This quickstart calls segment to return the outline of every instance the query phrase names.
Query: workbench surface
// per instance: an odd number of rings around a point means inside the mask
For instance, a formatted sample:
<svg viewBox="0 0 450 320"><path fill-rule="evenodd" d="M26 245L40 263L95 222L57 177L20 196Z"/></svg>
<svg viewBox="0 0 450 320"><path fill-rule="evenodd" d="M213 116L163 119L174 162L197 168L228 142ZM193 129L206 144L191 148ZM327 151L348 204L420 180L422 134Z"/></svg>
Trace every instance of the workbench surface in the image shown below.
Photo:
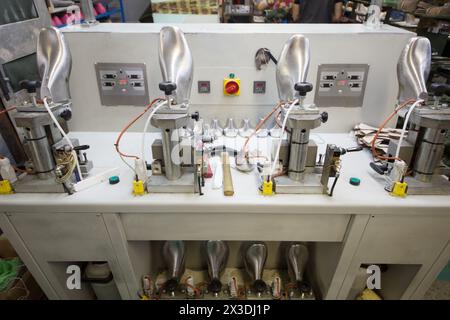
<svg viewBox="0 0 450 320"><path fill-rule="evenodd" d="M94 161L95 173L118 166L121 183L112 186L106 181L73 195L59 194L22 194L4 195L0 197L0 212L60 212L139 213L190 212L223 213L228 212L286 214L402 214L408 215L429 213L436 215L450 215L450 196L408 196L404 198L391 197L383 188L383 179L368 166L372 158L369 150L342 155L342 165L341 176L335 189L333 198L326 195L285 195L261 196L257 189L257 177L255 171L249 174L242 173L232 168L232 173L235 192L234 197L225 197L221 190L212 190L212 180L207 178L203 197L196 194L149 194L142 196L131 195L133 174L121 161L114 149L114 142L118 133L71 132L69 136L79 138L81 144L89 144L88 157ZM352 134L312 134L311 138L319 145L319 153L323 153L328 142L343 147L351 147L357 145ZM127 133L122 140L121 147L127 153L139 153L141 142L141 133ZM159 134L149 132L147 140L147 149ZM360 186L349 185L350 176L362 179ZM230 147L235 143L235 139L223 138ZM243 138L237 138L238 144L242 143ZM257 143L255 138L251 143Z"/></svg>

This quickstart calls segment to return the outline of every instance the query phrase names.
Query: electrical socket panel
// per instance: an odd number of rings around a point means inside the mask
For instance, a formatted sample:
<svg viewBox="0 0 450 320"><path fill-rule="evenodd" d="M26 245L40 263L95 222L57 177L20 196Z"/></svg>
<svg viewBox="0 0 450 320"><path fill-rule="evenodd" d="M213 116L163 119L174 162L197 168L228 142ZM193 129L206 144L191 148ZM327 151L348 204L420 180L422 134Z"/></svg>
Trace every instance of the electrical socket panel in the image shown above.
<svg viewBox="0 0 450 320"><path fill-rule="evenodd" d="M318 68L317 80L315 94L315 98L314 102L319 108L324 107L362 107L367 81L369 69L369 64L321 64Z"/></svg>
<svg viewBox="0 0 450 320"><path fill-rule="evenodd" d="M134 106L145 106L149 104L149 98L147 78L146 65L142 63L96 63L95 66L100 97L102 105L107 106L129 105Z"/></svg>

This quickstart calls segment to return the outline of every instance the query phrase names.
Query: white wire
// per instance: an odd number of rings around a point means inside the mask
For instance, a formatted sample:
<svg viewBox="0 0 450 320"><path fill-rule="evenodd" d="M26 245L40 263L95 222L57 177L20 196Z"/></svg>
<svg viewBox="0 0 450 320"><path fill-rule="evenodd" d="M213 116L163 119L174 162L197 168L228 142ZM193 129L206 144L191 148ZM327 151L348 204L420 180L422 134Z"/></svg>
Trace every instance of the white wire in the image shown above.
<svg viewBox="0 0 450 320"><path fill-rule="evenodd" d="M164 105L164 104L168 101L164 100L160 102L159 103L159 104L153 108L146 121L145 124L142 134L141 149L141 158L144 162L145 160L145 141L146 133L147 133L150 122L151 119L158 109Z"/></svg>
<svg viewBox="0 0 450 320"><path fill-rule="evenodd" d="M269 177L269 181L270 181L275 171L278 161L281 147L285 129L289 115L293 108L299 100L297 98L289 107L286 113L282 124L280 137L278 138L279 140L277 149L274 161L271 170Z"/></svg>
<svg viewBox="0 0 450 320"><path fill-rule="evenodd" d="M411 115L416 106L425 101L423 100L418 100L413 103L413 104L406 115L398 143L396 151L395 158L399 158L399 155L402 142L403 141L407 126Z"/></svg>
<svg viewBox="0 0 450 320"><path fill-rule="evenodd" d="M72 149L72 152L75 152L74 157L75 155L76 164L79 177L80 181L83 180L81 170L76 152L74 150L74 146L71 141L70 139L60 125L50 108L47 101L48 97L43 98L44 106L49 114L49 115L58 129L62 135L66 140L68 144Z"/></svg>

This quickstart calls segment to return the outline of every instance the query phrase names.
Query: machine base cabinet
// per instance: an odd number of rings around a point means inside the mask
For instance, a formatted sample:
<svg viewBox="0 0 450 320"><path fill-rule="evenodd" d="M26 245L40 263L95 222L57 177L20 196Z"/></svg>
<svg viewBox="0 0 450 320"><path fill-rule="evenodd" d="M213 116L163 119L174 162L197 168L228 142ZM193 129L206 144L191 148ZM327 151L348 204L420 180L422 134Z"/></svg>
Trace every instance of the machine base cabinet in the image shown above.
<svg viewBox="0 0 450 320"><path fill-rule="evenodd" d="M450 258L449 232L450 218L437 215L374 215L362 214L334 215L306 214L168 213L49 213L0 213L0 226L49 299L101 299L114 291L115 298L138 299L143 295L160 299L356 299L366 285L366 268L373 264L381 266L381 287L374 290L382 299L420 299ZM85 270L88 263L92 266L106 266L107 271L94 277L96 281L86 278ZM79 268L81 288L74 288L74 270Z"/></svg>

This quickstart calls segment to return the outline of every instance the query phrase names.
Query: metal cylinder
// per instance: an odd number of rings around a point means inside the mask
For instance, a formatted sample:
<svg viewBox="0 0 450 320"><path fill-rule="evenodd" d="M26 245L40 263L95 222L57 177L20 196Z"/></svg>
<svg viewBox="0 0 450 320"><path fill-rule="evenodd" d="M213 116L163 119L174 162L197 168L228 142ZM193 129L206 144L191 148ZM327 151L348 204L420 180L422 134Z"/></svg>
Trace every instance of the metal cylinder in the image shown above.
<svg viewBox="0 0 450 320"><path fill-rule="evenodd" d="M179 137L178 130L164 129L162 131L162 136L163 150L165 170L165 175L168 180L176 180L180 178L182 174L181 161L180 153L181 149L179 141Z"/></svg>
<svg viewBox="0 0 450 320"><path fill-rule="evenodd" d="M301 181L303 178L305 170L307 157L307 151L308 147L310 130L306 129L292 129L290 145L289 159L288 174L289 178L296 181Z"/></svg>
<svg viewBox="0 0 450 320"><path fill-rule="evenodd" d="M55 164L52 152L44 127L40 126L25 129L25 134L31 158L33 163L34 169L38 178L44 180L49 178L49 176L53 175L53 171L55 167Z"/></svg>
<svg viewBox="0 0 450 320"><path fill-rule="evenodd" d="M431 181L433 175L436 168L439 164L443 156L445 146L444 142L447 131L446 129L425 128L423 137L421 142L419 146L414 165L414 177L418 180L423 182L427 182Z"/></svg>

